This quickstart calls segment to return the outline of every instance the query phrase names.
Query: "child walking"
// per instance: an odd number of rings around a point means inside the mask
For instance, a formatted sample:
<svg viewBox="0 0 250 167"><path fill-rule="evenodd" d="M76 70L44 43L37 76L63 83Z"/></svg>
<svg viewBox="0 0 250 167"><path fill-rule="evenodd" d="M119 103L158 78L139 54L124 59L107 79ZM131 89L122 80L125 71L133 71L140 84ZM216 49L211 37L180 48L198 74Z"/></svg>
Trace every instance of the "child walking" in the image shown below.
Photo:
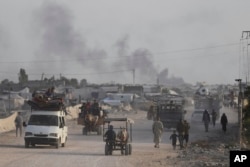
<svg viewBox="0 0 250 167"><path fill-rule="evenodd" d="M176 146L178 135L177 135L175 130L173 130L173 132L170 137L170 140L172 140L172 144L174 151L176 148Z"/></svg>

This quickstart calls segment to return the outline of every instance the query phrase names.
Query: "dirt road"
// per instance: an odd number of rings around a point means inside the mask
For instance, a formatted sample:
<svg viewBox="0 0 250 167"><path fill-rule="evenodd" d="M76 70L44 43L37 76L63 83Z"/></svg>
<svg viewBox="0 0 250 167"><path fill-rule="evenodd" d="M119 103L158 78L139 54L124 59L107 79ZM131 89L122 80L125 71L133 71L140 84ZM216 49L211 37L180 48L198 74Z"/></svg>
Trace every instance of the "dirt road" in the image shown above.
<svg viewBox="0 0 250 167"><path fill-rule="evenodd" d="M179 158L183 151L184 150L173 150L169 138L171 131L165 130L162 138L162 142L159 149L153 147L152 125L152 121L146 119L146 111L137 111L139 112L123 113L114 113L109 116L112 117L120 117L127 116L134 119L135 123L133 129L132 155L127 156L121 155L120 151L115 151L112 156L104 156L104 144L102 136L98 136L94 133L87 136L82 136L82 127L72 120L68 121L69 133L68 141L66 147L57 149L50 146L41 146L33 148L24 149L24 141L23 137L16 138L14 132L11 132L0 134L0 167L18 167L22 166L29 167L42 167L46 166L57 167L67 167L72 166L76 167L80 166L95 167L135 167L139 166L148 167L155 166L153 167L164 166L185 166L185 158ZM206 133L202 125L195 127L191 125L190 142L193 142L197 140L208 140L213 136L217 134L221 134L221 129L219 124L214 129L212 126L210 132ZM234 111L224 110L228 115L231 122L236 122L237 115ZM191 108L188 112L186 120L189 120L191 111ZM228 133L229 137L230 133Z"/></svg>

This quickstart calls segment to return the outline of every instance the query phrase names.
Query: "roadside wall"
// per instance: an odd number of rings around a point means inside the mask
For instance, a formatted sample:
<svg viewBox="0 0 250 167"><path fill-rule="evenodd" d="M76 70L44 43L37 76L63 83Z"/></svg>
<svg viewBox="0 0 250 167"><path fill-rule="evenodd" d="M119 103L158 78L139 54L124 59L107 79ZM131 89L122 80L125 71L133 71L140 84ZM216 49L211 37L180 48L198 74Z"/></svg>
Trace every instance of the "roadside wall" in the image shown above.
<svg viewBox="0 0 250 167"><path fill-rule="evenodd" d="M13 114L6 118L2 119L0 119L0 133L1 133L13 130L14 128L15 130L15 126L14 121L16 117L17 113L18 112L14 112Z"/></svg>
<svg viewBox="0 0 250 167"><path fill-rule="evenodd" d="M15 129L15 126L14 121L16 117L17 113L18 112L14 112L12 115L6 118L2 119L0 119L0 133L11 131ZM70 120L72 119L76 119L78 116L79 110L79 106L80 108L81 104L73 106L71 106L66 108L67 113L68 111L68 116L67 114L66 119Z"/></svg>

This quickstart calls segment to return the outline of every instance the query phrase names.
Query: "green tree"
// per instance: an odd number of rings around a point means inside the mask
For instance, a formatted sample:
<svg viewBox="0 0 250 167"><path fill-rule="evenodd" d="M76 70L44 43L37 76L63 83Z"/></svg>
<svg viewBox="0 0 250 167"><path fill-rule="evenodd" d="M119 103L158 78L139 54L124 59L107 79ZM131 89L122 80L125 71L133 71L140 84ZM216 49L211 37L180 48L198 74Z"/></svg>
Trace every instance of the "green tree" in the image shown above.
<svg viewBox="0 0 250 167"><path fill-rule="evenodd" d="M74 78L73 77L70 81L71 86L76 87L74 88L78 87L78 80Z"/></svg>
<svg viewBox="0 0 250 167"><path fill-rule="evenodd" d="M70 85L70 80L63 76L61 76L61 81L64 81L65 85Z"/></svg>
<svg viewBox="0 0 250 167"><path fill-rule="evenodd" d="M87 80L86 79L82 79L80 82L80 87L85 87L87 84Z"/></svg>
<svg viewBox="0 0 250 167"><path fill-rule="evenodd" d="M19 74L18 73L19 77L18 75L19 83L24 83L28 81L28 75L27 75L25 70L21 68Z"/></svg>
<svg viewBox="0 0 250 167"><path fill-rule="evenodd" d="M1 84L8 84L10 81L7 79L5 79L1 81Z"/></svg>

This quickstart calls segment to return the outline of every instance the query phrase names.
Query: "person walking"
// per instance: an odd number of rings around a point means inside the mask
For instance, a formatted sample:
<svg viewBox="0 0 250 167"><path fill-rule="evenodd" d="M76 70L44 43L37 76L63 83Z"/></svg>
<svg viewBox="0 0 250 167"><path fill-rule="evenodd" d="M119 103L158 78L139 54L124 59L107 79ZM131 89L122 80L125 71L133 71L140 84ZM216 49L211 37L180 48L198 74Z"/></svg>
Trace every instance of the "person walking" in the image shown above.
<svg viewBox="0 0 250 167"><path fill-rule="evenodd" d="M212 113L212 121L214 128L215 126L217 116L217 114L213 108Z"/></svg>
<svg viewBox="0 0 250 167"><path fill-rule="evenodd" d="M85 118L86 114L87 116L86 104L84 101L81 106L81 107L78 108L81 110L80 116L83 118Z"/></svg>
<svg viewBox="0 0 250 167"><path fill-rule="evenodd" d="M180 145L180 149L184 148L183 147L184 133L184 125L185 127L183 119L180 119L180 120L177 125L176 129L178 133L178 137Z"/></svg>
<svg viewBox="0 0 250 167"><path fill-rule="evenodd" d="M16 130L16 137L18 137L18 130L21 138L22 135L22 131L23 123L23 119L21 115L21 111L20 113L19 111L14 121L15 122Z"/></svg>
<svg viewBox="0 0 250 167"><path fill-rule="evenodd" d="M228 123L228 121L227 117L225 113L223 113L222 117L221 115L221 120L220 120L222 127L222 129L224 132L225 133L227 129L226 127Z"/></svg>
<svg viewBox="0 0 250 167"><path fill-rule="evenodd" d="M161 122L159 117L157 117L157 118L154 122L152 126L152 130L154 135L154 141L155 145L154 146L155 148L159 148L159 144L161 141L161 139L164 127L163 128L163 123Z"/></svg>
<svg viewBox="0 0 250 167"><path fill-rule="evenodd" d="M173 132L170 137L170 140L172 140L172 144L174 151L176 149L176 145L178 136L176 133L176 130L173 130Z"/></svg>
<svg viewBox="0 0 250 167"><path fill-rule="evenodd" d="M185 146L186 148L189 140L189 133L190 125L185 119L184 122L184 136Z"/></svg>
<svg viewBox="0 0 250 167"><path fill-rule="evenodd" d="M203 114L203 116L202 120L204 123L205 128L205 132L209 132L208 131L210 120L210 115L206 109Z"/></svg>

